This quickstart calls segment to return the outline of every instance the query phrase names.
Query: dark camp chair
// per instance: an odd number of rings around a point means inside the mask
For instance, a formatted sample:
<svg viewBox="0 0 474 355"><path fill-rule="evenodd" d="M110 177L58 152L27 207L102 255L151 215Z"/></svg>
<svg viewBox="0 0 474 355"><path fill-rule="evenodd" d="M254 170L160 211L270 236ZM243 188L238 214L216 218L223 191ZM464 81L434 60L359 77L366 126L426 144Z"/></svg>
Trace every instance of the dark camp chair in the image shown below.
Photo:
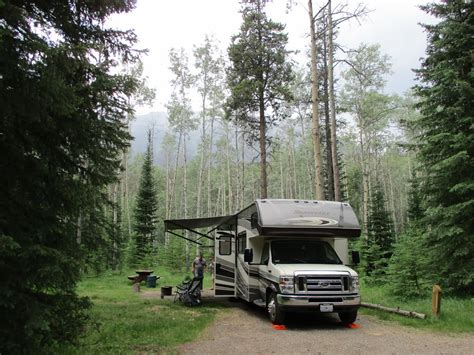
<svg viewBox="0 0 474 355"><path fill-rule="evenodd" d="M194 277L192 280L186 281L176 287L176 292L175 296L174 301L178 300L187 306L195 306L201 304L201 284L204 277Z"/></svg>

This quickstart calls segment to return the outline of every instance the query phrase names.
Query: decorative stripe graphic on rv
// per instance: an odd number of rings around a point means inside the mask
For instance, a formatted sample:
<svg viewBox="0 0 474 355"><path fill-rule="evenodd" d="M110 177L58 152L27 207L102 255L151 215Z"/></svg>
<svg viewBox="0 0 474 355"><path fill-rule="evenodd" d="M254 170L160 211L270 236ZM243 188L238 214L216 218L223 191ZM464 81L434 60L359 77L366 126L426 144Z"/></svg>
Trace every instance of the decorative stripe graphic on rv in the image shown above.
<svg viewBox="0 0 474 355"><path fill-rule="evenodd" d="M246 299L248 298L248 293L247 286L245 281L242 277L240 273L238 273L237 276L237 292Z"/></svg>
<svg viewBox="0 0 474 355"><path fill-rule="evenodd" d="M216 268L216 279L220 276L228 278L232 279L226 281L233 282L234 282L235 273L233 264L231 263L226 262L224 263L216 263L219 264Z"/></svg>
<svg viewBox="0 0 474 355"><path fill-rule="evenodd" d="M234 265L233 263L226 260L222 259L218 257L216 259L216 264L220 264L222 268L222 266L223 266L227 268L233 269Z"/></svg>
<svg viewBox="0 0 474 355"><path fill-rule="evenodd" d="M250 287L249 292L249 298L253 299L260 298L260 292L259 288L255 287ZM256 297L257 296L259 297Z"/></svg>
<svg viewBox="0 0 474 355"><path fill-rule="evenodd" d="M223 288L230 289L234 289L234 285L228 285L220 283L217 283L215 284L217 288Z"/></svg>
<svg viewBox="0 0 474 355"><path fill-rule="evenodd" d="M266 279L272 282L273 283L279 283L279 278L269 273L263 271L259 271L258 273L258 277L261 278Z"/></svg>
<svg viewBox="0 0 474 355"><path fill-rule="evenodd" d="M254 278L258 278L260 274L259 273L258 271L250 271L250 272L249 276Z"/></svg>
<svg viewBox="0 0 474 355"><path fill-rule="evenodd" d="M234 279L235 274L233 270L223 269L222 267L217 271L216 272L216 276L222 276Z"/></svg>
<svg viewBox="0 0 474 355"><path fill-rule="evenodd" d="M220 275L216 275L216 280L217 280L229 283L230 284L234 284L235 282L234 277L228 277Z"/></svg>
<svg viewBox="0 0 474 355"><path fill-rule="evenodd" d="M248 265L244 262L241 261L243 260L238 259L238 264L241 265L246 274L249 274L249 269Z"/></svg>
<svg viewBox="0 0 474 355"><path fill-rule="evenodd" d="M254 265L249 265L249 276L254 278L258 278L259 274L259 267Z"/></svg>

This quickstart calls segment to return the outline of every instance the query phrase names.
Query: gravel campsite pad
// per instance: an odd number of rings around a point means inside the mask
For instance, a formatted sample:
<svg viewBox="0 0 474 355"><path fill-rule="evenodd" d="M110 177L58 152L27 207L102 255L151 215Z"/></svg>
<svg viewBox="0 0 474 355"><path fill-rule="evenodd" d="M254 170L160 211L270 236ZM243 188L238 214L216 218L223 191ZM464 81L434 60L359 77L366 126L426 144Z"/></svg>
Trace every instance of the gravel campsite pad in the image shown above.
<svg viewBox="0 0 474 355"><path fill-rule="evenodd" d="M343 327L336 316L329 315L321 317L302 315L293 315L288 318L285 327L275 329L267 319L264 309L241 302L233 302L231 307L220 315L213 325L206 329L197 341L183 345L177 350L181 353L186 354L289 354L301 353L322 354L474 354L474 334L448 335L434 332L424 331L379 320L371 316L359 315L355 327Z"/></svg>

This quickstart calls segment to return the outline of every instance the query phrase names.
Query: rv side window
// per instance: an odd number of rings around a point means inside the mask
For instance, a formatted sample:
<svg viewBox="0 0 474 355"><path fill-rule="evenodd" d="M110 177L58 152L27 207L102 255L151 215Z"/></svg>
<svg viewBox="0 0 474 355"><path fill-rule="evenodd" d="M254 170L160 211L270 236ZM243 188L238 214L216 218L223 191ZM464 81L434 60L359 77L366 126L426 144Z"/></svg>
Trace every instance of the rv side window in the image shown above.
<svg viewBox="0 0 474 355"><path fill-rule="evenodd" d="M237 241L238 247L238 253L240 254L244 254L244 250L246 249L246 232L240 232L238 236L238 243Z"/></svg>
<svg viewBox="0 0 474 355"><path fill-rule="evenodd" d="M230 255L231 253L231 237L229 236L221 236L219 240L219 254L222 255Z"/></svg>
<svg viewBox="0 0 474 355"><path fill-rule="evenodd" d="M261 264L264 265L268 265L269 257L269 243L266 243L264 246L262 253Z"/></svg>

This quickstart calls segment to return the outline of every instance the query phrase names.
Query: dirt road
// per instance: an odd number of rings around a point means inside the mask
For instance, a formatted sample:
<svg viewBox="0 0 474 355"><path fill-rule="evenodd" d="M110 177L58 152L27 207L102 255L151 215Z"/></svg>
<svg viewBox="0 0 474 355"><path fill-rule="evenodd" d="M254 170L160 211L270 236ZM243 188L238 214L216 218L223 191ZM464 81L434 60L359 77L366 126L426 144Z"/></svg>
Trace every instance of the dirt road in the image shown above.
<svg viewBox="0 0 474 355"><path fill-rule="evenodd" d="M327 354L474 354L474 334L454 335L447 335L419 330L381 321L373 317L360 315L356 323L360 328L352 329L341 326L337 317L329 315L322 317L303 315L293 315L287 318L286 330L275 330L267 319L264 309L236 301L228 311L220 315L213 325L207 329L198 341L181 346L178 350L184 354Z"/></svg>

